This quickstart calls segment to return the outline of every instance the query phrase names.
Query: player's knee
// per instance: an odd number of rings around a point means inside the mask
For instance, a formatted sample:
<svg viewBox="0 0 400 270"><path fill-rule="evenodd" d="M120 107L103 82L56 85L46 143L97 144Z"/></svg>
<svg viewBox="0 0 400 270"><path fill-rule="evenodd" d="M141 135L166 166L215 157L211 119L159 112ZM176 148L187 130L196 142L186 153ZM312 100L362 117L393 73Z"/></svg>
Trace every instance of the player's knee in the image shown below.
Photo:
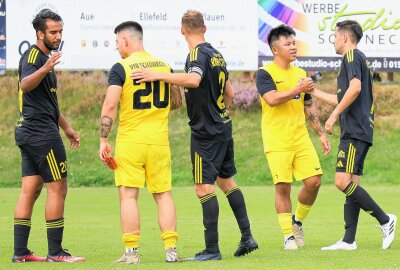
<svg viewBox="0 0 400 270"><path fill-rule="evenodd" d="M314 177L310 182L306 184L307 187L313 190L319 190L319 189L321 185L321 177Z"/></svg>
<svg viewBox="0 0 400 270"><path fill-rule="evenodd" d="M340 178L336 178L335 181L335 185L339 190L343 191L346 187L346 185L345 181L342 181L344 180Z"/></svg>
<svg viewBox="0 0 400 270"><path fill-rule="evenodd" d="M213 192L215 192L215 189L213 185L209 184L196 184L195 188L196 194L199 198L204 196Z"/></svg>
<svg viewBox="0 0 400 270"><path fill-rule="evenodd" d="M291 184L289 183L277 183L275 186L276 194L282 196L290 196L291 188Z"/></svg>
<svg viewBox="0 0 400 270"><path fill-rule="evenodd" d="M217 184L220 189L224 192L226 192L236 187L237 187L237 185L233 179L234 178L223 179L218 177L217 180Z"/></svg>

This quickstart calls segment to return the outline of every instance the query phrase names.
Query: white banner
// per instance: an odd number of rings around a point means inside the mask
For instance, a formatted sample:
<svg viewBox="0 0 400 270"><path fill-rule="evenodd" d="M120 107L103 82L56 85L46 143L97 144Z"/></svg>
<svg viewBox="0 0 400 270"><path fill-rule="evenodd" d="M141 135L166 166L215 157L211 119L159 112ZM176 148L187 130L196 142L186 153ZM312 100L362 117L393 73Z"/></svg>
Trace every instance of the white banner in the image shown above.
<svg viewBox="0 0 400 270"><path fill-rule="evenodd" d="M115 48L115 39L114 28L123 21L134 20L140 23L144 29L144 44L146 50L166 61L175 69L182 70L189 50L185 40L180 31L181 18L186 9L196 9L203 13L207 30L205 39L223 54L230 70L251 70L257 67L257 4L257 0L204 0L200 1L188 0L171 0L167 1L153 0L71 0L67 1L57 0L38 1L34 0L7 0L7 69L16 69L21 55L36 39L35 32L31 23L35 15L43 8L48 8L56 12L63 18L64 24L63 41L62 45L63 57L58 69L88 70L93 69L110 69L112 65L120 59L118 52Z"/></svg>

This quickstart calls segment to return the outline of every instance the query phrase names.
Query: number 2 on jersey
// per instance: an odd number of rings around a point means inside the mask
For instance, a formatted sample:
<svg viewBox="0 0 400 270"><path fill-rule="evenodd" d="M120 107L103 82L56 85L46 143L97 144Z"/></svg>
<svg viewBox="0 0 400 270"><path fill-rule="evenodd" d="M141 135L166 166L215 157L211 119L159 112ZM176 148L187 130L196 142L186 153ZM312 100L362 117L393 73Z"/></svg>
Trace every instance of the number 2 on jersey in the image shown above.
<svg viewBox="0 0 400 270"><path fill-rule="evenodd" d="M219 79L220 95L217 100L217 104L218 106L221 110L225 109L225 106L223 98L224 90L225 89L226 77L225 73L222 70L219 74Z"/></svg>
<svg viewBox="0 0 400 270"><path fill-rule="evenodd" d="M148 95L153 94L153 105L157 108L166 108L169 103L169 93L170 87L169 83L161 82L164 86L164 96L162 101L161 99L160 81L156 81L152 82L145 82L145 88L136 90L133 94L133 109L151 109L151 101L142 101L140 98L150 96ZM140 85L134 81L133 84L136 85Z"/></svg>

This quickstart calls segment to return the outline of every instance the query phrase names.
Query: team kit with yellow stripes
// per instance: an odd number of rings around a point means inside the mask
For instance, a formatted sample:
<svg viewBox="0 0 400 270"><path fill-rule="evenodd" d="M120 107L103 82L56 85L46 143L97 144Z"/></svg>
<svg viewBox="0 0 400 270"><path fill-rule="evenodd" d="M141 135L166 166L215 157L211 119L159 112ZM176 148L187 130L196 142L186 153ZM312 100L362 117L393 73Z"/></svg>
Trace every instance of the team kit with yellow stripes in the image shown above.
<svg viewBox="0 0 400 270"><path fill-rule="evenodd" d="M20 105L20 114L15 131L16 144L20 147L22 160L22 176L40 175L45 183L62 179L67 176L67 162L65 149L59 131L58 123L60 115L56 91L57 87L57 80L55 72L51 72L45 76L40 85L33 91L22 94L22 90L19 91ZM23 78L32 74L45 64L48 58L36 45L33 45L22 55L19 66L19 78Z"/></svg>
<svg viewBox="0 0 400 270"><path fill-rule="evenodd" d="M137 187L142 188L146 184L150 193L157 193L171 190L171 160L168 137L168 120L170 96L168 83L160 81L137 84L129 76L133 69L130 63L159 63L151 68L161 72L171 73L169 65L144 52L132 54L110 70L109 84L123 86L120 102L120 117L115 154L116 161L119 166L115 171L115 181L117 186ZM188 54L185 65L185 73L198 73L203 79L197 89L184 89L191 132L190 151L194 184L214 184L217 178L231 178L237 173L234 160L234 146L232 134L232 122L223 100L226 83L229 79L229 74L224 57L208 43L204 42L198 45ZM60 114L57 97L57 79L54 71L47 74L35 90L23 94L20 89L20 114L15 131L15 140L21 151L22 163L22 176L40 175L45 183L56 181L67 177L67 161L65 149L59 131L59 120ZM322 169L305 125L304 104L312 95L301 93L289 101L272 108L261 97L264 152L268 161L274 183L291 182L293 177L298 181L317 174L322 176ZM340 114L341 137L336 162L336 172L362 176L364 161L373 138L374 115L371 72L364 54L356 48L345 52L337 80L337 100L339 104L344 97L353 77L361 81L361 91L353 103ZM273 91L281 92L289 90L299 84L298 79L306 77L305 70L292 66L289 72L273 63L258 69L273 82ZM21 57L18 73L20 79L32 74L45 64L48 58L38 46L32 45ZM291 158L286 154L296 150L308 160L294 170L283 171L277 168ZM352 182L343 191L348 198L358 198L367 196L357 183ZM371 202L365 199L358 201L354 200L352 204L369 212ZM132 170L131 163L145 163L149 166L145 169ZM48 227L58 228L64 224L64 219L49 223ZM15 225L30 226L30 220L15 219ZM396 224L386 220L386 214L380 211L382 220L389 223L392 234ZM204 204L214 197L215 193L200 197L200 202ZM237 187L227 192L227 196L240 189ZM354 221L347 221L346 225L350 226ZM147 155L135 155L136 151ZM160 185L159 177L165 180Z"/></svg>

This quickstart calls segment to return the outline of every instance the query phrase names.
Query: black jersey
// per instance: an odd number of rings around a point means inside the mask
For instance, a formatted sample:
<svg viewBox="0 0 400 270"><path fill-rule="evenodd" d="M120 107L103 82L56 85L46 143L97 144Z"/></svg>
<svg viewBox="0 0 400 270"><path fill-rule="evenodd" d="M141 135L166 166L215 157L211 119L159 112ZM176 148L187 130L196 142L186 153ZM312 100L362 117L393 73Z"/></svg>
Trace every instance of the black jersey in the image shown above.
<svg viewBox="0 0 400 270"><path fill-rule="evenodd" d="M24 94L19 86L19 104L20 116L16 124L15 135L16 144L20 145L33 142L57 139L61 138L59 133L58 120L60 115L57 96L57 81L55 72L52 71L47 74L36 88ZM42 67L46 62L48 58L36 45L32 45L22 56L19 63L18 73L19 77L19 83L23 78L32 74Z"/></svg>
<svg viewBox="0 0 400 270"><path fill-rule="evenodd" d="M229 141L232 137L232 124L223 99L226 83L229 77L225 61L222 55L208 43L203 43L196 46L189 54L186 60L185 71L188 73L197 72L202 78L198 88L191 88L185 89L185 95L187 106L187 111L189 119L189 123L193 136L199 139L217 141Z"/></svg>
<svg viewBox="0 0 400 270"><path fill-rule="evenodd" d="M359 49L355 49L347 52L343 57L337 82L338 87L337 92L338 102L340 102L345 94L353 78L358 78L361 82L361 92L351 105L340 114L341 138L346 139L356 139L364 141L372 145L373 138L374 116L373 96L372 89L373 81L371 71L364 54Z"/></svg>

